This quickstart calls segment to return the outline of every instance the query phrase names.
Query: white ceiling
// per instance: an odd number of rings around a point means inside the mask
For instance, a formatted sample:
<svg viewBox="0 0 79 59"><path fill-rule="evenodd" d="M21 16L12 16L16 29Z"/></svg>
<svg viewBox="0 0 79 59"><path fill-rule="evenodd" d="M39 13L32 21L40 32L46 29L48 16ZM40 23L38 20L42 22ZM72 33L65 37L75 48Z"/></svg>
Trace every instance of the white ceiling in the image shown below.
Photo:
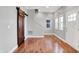
<svg viewBox="0 0 79 59"><path fill-rule="evenodd" d="M62 6L27 6L26 9L39 9L39 12L54 12Z"/></svg>

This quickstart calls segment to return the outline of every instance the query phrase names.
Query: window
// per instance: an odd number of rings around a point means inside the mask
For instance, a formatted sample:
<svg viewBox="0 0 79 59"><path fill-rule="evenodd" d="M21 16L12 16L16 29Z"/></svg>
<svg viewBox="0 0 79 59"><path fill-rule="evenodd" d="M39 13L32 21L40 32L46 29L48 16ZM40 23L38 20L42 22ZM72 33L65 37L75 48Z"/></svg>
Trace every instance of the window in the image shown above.
<svg viewBox="0 0 79 59"><path fill-rule="evenodd" d="M55 29L58 29L58 18L56 18L55 21Z"/></svg>
<svg viewBox="0 0 79 59"><path fill-rule="evenodd" d="M47 25L45 26L48 28L50 28L50 20L46 20Z"/></svg>
<svg viewBox="0 0 79 59"><path fill-rule="evenodd" d="M75 21L76 21L76 13L74 13L68 16L68 22Z"/></svg>
<svg viewBox="0 0 79 59"><path fill-rule="evenodd" d="M63 30L63 25L64 27L63 20L63 16L59 17L59 30Z"/></svg>

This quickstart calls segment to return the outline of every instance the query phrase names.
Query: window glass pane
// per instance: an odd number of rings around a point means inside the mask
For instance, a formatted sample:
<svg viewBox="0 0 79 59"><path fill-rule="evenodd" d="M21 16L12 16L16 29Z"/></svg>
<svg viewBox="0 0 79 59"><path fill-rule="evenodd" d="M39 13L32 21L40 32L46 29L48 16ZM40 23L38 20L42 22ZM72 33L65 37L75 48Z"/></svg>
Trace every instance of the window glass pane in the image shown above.
<svg viewBox="0 0 79 59"><path fill-rule="evenodd" d="M47 28L50 28L50 24L47 24Z"/></svg>
<svg viewBox="0 0 79 59"><path fill-rule="evenodd" d="M72 21L72 16L70 14L68 17L68 21Z"/></svg>
<svg viewBox="0 0 79 59"><path fill-rule="evenodd" d="M75 22L76 18L76 13L74 13L73 16L74 17L73 19Z"/></svg>
<svg viewBox="0 0 79 59"><path fill-rule="evenodd" d="M76 17L76 13L72 14L75 16L73 17Z"/></svg>
<svg viewBox="0 0 79 59"><path fill-rule="evenodd" d="M62 16L60 17L59 18L59 30L63 30L63 16Z"/></svg>
<svg viewBox="0 0 79 59"><path fill-rule="evenodd" d="M58 29L58 18L56 18L55 21L55 29Z"/></svg>
<svg viewBox="0 0 79 59"><path fill-rule="evenodd" d="M46 20L47 23L50 23L50 20Z"/></svg>
<svg viewBox="0 0 79 59"><path fill-rule="evenodd" d="M60 17L61 21L60 19L60 22L63 22L63 17Z"/></svg>
<svg viewBox="0 0 79 59"><path fill-rule="evenodd" d="M63 21L60 25L60 30L63 30Z"/></svg>

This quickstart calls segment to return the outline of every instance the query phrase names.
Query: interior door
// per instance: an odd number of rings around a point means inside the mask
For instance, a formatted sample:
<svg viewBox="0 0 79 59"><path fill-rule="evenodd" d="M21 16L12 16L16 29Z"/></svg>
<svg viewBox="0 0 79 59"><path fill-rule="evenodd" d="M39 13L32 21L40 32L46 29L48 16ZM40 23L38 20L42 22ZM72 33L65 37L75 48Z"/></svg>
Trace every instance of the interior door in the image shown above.
<svg viewBox="0 0 79 59"><path fill-rule="evenodd" d="M24 41L24 21L25 15L24 11L23 11L19 8L18 7L17 14L17 38L18 36L17 42L19 47Z"/></svg>
<svg viewBox="0 0 79 59"><path fill-rule="evenodd" d="M68 21L68 17L66 20L66 39L73 47L78 48L79 42L79 28L78 30L79 26L79 20L78 22L79 18L79 15L77 11L76 13L76 20L74 21Z"/></svg>

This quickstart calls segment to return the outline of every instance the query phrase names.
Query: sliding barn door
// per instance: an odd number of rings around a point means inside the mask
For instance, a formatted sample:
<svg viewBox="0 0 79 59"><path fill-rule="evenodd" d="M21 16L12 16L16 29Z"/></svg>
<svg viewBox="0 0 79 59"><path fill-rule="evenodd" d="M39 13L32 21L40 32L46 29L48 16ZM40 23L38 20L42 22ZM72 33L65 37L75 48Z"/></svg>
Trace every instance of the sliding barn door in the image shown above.
<svg viewBox="0 0 79 59"><path fill-rule="evenodd" d="M23 11L19 8L18 7L17 14L17 32L18 40L17 41L19 47L24 41L24 21L25 15L24 11Z"/></svg>

